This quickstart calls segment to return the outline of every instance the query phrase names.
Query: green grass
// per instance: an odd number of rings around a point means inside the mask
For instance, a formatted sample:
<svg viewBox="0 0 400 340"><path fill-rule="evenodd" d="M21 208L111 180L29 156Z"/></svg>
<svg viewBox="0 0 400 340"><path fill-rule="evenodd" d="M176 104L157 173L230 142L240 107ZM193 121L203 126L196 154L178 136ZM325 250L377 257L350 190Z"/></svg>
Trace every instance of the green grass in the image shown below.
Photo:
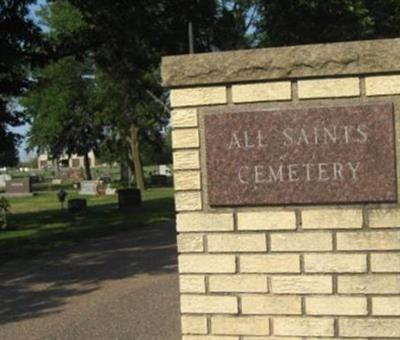
<svg viewBox="0 0 400 340"><path fill-rule="evenodd" d="M66 210L61 210L55 193L40 193L32 197L22 197L10 199L12 213L8 216L9 230L0 231L0 259L8 259L12 257L17 257L76 243L84 239L108 235L120 231L144 226L148 224L166 221L174 217L173 198L173 190L169 188L148 189L143 196L143 205L126 211L117 209L117 197L111 196L103 197L85 196L88 202L87 212L79 215L71 214ZM79 196L76 192L70 191L67 198L75 198Z"/></svg>

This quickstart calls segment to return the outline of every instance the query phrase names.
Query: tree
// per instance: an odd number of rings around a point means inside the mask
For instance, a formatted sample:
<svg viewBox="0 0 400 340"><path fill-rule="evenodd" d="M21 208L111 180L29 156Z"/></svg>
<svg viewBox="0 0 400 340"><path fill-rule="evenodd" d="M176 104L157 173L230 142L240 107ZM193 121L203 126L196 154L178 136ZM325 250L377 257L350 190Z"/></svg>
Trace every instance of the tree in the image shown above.
<svg viewBox="0 0 400 340"><path fill-rule="evenodd" d="M29 87L29 66L41 63L45 60L45 56L43 52L44 42L41 37L39 28L28 17L28 6L36 1L31 0L3 0L0 5L0 87L0 166L12 166L17 164L18 160L17 146L18 140L18 135L10 131L9 127L21 124L21 117L19 113L16 109L17 105L12 105L12 100L22 94Z"/></svg>
<svg viewBox="0 0 400 340"><path fill-rule="evenodd" d="M97 121L93 111L92 103L94 90L93 61L86 55L64 57L55 51L61 40L78 36L80 31L84 29L85 25L78 11L66 1L56 1L47 6L42 7L38 13L44 26L47 27L46 37L49 47L56 60L50 62L44 67L37 68L32 74L34 85L24 96L23 103L26 109L24 113L32 125L28 135L28 144L30 148L37 148L48 152L53 159L57 159L64 154L70 155L75 154L84 156L86 178L91 179L90 163L88 155L90 151L96 151L102 137L102 130L101 123Z"/></svg>
<svg viewBox="0 0 400 340"><path fill-rule="evenodd" d="M94 89L94 80L87 76L88 72L87 66L71 57L67 57L55 62L51 63L35 73L36 84L28 91L22 101L25 108L25 113L31 124L30 130L28 134L28 147L47 151L53 159L57 159L64 154L71 155L76 154L84 156L86 178L91 179L89 156L89 151L96 151L102 137L102 127L94 115L91 102Z"/></svg>
<svg viewBox="0 0 400 340"><path fill-rule="evenodd" d="M168 122L168 111L156 101L150 98L140 98L143 93L143 89L137 89L137 91L131 91L128 84L122 80L118 81L106 73L96 72L96 103L97 107L96 114L101 120L106 132L107 148L113 150L117 146L120 153L125 150L129 150L129 164L132 172L135 176L135 182L137 187L143 190L145 187L142 163L142 153L141 146L143 142L147 142L160 143L160 132Z"/></svg>
<svg viewBox="0 0 400 340"><path fill-rule="evenodd" d="M261 19L258 24L258 32L261 36L260 46L274 46L316 43L396 37L400 35L400 2L396 0L326 0L322 1L316 0L260 0L260 13Z"/></svg>
<svg viewBox="0 0 400 340"><path fill-rule="evenodd" d="M144 190L144 183L141 156L141 143L163 129L168 117L166 109L167 97L160 85L159 66L162 55L187 53L189 49L187 31L188 23L192 22L194 29L194 46L196 52L201 52L234 47L250 47L248 39L243 37L250 27L247 12L253 9L253 1L239 0L235 1L197 0L180 1L176 0L140 0L129 2L118 0L110 2L91 0L68 0L78 10L85 25L76 37L64 36L57 48L60 54L69 53L80 56L83 51L89 52L93 57L99 69L107 78L109 93L113 93L112 102L106 101L102 111L108 113L110 126L113 130L113 135L118 136L127 142L130 152L131 166L135 176L136 185Z"/></svg>
<svg viewBox="0 0 400 340"><path fill-rule="evenodd" d="M217 2L217 11L214 25L212 29L213 39L213 43L218 50L229 50L244 49L254 47L257 37L254 28L255 25L259 19L259 5L257 0L223 0Z"/></svg>

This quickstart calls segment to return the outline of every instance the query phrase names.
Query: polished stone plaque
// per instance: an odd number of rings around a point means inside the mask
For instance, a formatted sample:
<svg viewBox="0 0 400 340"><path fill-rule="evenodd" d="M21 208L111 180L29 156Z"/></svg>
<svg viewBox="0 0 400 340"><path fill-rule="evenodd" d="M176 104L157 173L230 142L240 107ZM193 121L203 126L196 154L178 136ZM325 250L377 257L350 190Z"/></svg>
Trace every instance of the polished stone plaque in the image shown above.
<svg viewBox="0 0 400 340"><path fill-rule="evenodd" d="M280 110L270 110L250 112L229 112L228 108L222 113L204 115L204 130L206 151L208 203L212 206L227 206L346 203L397 202L396 162L394 118L394 110L392 102L372 104Z"/></svg>

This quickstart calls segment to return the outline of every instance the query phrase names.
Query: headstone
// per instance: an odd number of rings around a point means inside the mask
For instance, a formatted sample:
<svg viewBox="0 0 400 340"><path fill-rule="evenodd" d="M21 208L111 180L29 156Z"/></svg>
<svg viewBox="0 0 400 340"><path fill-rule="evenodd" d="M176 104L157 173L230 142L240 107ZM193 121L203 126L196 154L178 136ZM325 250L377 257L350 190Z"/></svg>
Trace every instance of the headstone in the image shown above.
<svg viewBox="0 0 400 340"><path fill-rule="evenodd" d="M107 185L107 187L105 191L105 194L108 196L112 196L116 194L117 190L117 189L111 187L110 185L111 184Z"/></svg>
<svg viewBox="0 0 400 340"><path fill-rule="evenodd" d="M169 176L173 175L171 173L171 169L167 166L169 165L159 165L158 168L158 174L160 175Z"/></svg>
<svg viewBox="0 0 400 340"><path fill-rule="evenodd" d="M32 194L32 190L30 178L21 178L17 179L13 179L9 181L6 181L6 195L19 196L30 195Z"/></svg>
<svg viewBox="0 0 400 340"><path fill-rule="evenodd" d="M68 201L68 211L72 213L78 213L83 212L87 210L87 203L86 199L71 199L69 200Z"/></svg>
<svg viewBox="0 0 400 340"><path fill-rule="evenodd" d="M3 189L6 187L6 182L11 180L12 178L11 176L7 174L2 174L4 175L0 175L0 188Z"/></svg>
<svg viewBox="0 0 400 340"><path fill-rule="evenodd" d="M133 188L129 189L120 189L116 192L118 192L118 205L120 209L130 209L134 207L140 206L142 204L141 191L138 189Z"/></svg>
<svg viewBox="0 0 400 340"><path fill-rule="evenodd" d="M51 185L61 185L62 184L62 180L60 179L52 179L51 183L53 184Z"/></svg>
<svg viewBox="0 0 400 340"><path fill-rule="evenodd" d="M98 182L93 180L89 181L81 181L80 184L80 189L79 194L82 195L97 195L97 190Z"/></svg>
<svg viewBox="0 0 400 340"><path fill-rule="evenodd" d="M65 169L61 168L59 172L59 175L60 179L68 181L73 181L78 182L82 180L83 178L81 169L68 169L70 168Z"/></svg>

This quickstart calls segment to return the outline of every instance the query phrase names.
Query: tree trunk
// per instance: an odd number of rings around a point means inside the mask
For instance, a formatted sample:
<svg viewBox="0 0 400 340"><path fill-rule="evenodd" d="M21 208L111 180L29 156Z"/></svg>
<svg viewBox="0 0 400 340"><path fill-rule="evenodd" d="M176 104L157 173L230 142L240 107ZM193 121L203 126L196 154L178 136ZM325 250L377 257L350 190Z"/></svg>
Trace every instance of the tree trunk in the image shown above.
<svg viewBox="0 0 400 340"><path fill-rule="evenodd" d="M4 208L3 210L3 216L1 228L2 230L6 230L7 228L7 212Z"/></svg>
<svg viewBox="0 0 400 340"><path fill-rule="evenodd" d="M92 176L91 172L90 161L88 153L85 153L84 156L84 162L85 174L86 180L92 180Z"/></svg>
<svg viewBox="0 0 400 340"><path fill-rule="evenodd" d="M120 163L120 178L122 182L126 184L128 188L131 188L131 177L132 179L133 166L131 166L129 156L129 151L125 154L126 153L121 154Z"/></svg>
<svg viewBox="0 0 400 340"><path fill-rule="evenodd" d="M129 140L131 149L131 155L133 164L135 181L136 183L136 187L142 191L146 190L144 179L143 170L140 154L139 135L139 129L135 126L131 124L130 131L130 136Z"/></svg>
<svg viewBox="0 0 400 340"><path fill-rule="evenodd" d="M60 171L58 159L53 159L52 161L52 165L54 173L55 178L59 178L60 174Z"/></svg>

